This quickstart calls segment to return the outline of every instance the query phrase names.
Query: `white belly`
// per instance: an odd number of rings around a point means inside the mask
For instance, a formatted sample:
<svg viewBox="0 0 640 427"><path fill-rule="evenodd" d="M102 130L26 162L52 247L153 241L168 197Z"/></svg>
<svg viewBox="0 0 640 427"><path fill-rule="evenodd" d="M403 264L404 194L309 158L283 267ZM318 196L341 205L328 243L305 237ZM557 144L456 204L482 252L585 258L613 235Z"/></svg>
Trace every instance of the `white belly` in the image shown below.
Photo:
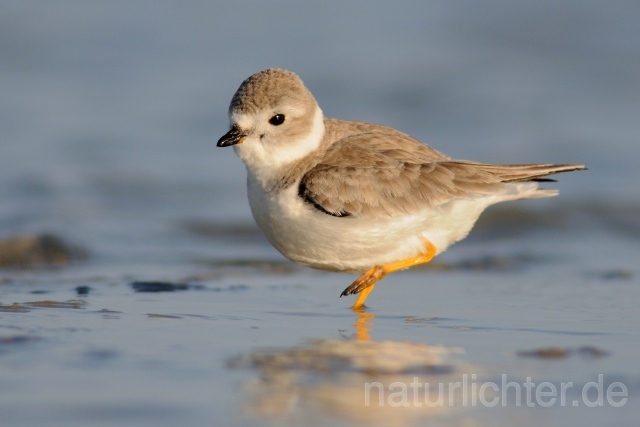
<svg viewBox="0 0 640 427"><path fill-rule="evenodd" d="M297 194L297 185L293 185L276 196L264 193L261 187L248 178L249 200L254 218L272 245L286 257L300 264L314 268L333 271L356 272L365 271L376 265L382 265L412 257L425 252L425 238L434 244L440 253L451 244L465 237L482 211L489 204L463 200L435 211L428 211L413 215L372 220L349 217L335 217L321 212L302 200Z"/></svg>

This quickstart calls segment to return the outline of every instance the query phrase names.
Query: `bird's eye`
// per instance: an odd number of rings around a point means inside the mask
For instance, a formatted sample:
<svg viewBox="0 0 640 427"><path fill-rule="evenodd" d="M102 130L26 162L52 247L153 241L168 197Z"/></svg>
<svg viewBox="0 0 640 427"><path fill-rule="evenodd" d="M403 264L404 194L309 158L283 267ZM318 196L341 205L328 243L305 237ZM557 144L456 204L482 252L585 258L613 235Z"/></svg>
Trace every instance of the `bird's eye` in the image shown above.
<svg viewBox="0 0 640 427"><path fill-rule="evenodd" d="M269 119L269 123L275 126L281 125L285 120L285 116L282 114L277 114L275 115Z"/></svg>

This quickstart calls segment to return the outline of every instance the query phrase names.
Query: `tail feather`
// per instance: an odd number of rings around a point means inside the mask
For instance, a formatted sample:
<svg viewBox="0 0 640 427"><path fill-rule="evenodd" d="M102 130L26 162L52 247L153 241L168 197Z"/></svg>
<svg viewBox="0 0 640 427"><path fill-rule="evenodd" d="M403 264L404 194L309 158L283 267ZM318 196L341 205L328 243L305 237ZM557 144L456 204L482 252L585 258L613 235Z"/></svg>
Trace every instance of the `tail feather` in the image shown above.
<svg viewBox="0 0 640 427"><path fill-rule="evenodd" d="M530 198L542 198L556 196L559 191L555 189L539 188L538 183L543 182L555 181L544 177L550 175L565 172L585 170L585 166L580 164L526 164L504 165L495 165L466 161L464 162L457 162L473 167L468 169L484 173L486 179L494 185L500 183L506 184L507 193L503 193L499 201L503 201ZM472 182L478 176L473 174L465 177Z"/></svg>
<svg viewBox="0 0 640 427"><path fill-rule="evenodd" d="M471 162L468 163L475 166L498 177L501 181L506 183L525 182L535 181L539 182L554 181L543 177L554 174L582 170L586 170L585 165L575 164L526 164L504 165L494 165Z"/></svg>

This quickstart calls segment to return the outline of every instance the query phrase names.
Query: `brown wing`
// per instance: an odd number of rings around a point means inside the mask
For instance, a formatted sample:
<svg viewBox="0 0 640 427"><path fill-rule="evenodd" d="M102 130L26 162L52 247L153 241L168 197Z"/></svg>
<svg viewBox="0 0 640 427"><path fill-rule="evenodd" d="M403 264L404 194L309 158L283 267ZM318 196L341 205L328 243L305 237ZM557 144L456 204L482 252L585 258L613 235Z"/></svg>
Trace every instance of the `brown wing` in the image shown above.
<svg viewBox="0 0 640 427"><path fill-rule="evenodd" d="M400 213L411 213L441 205L453 199L495 194L504 191L504 183L513 182L533 181L549 174L573 170L583 169L583 165L489 165L473 162L452 160L409 137L399 142L398 136L383 132L353 135L335 142L329 149L321 162L303 176L299 189L300 196L323 212L337 216L375 217L390 216Z"/></svg>

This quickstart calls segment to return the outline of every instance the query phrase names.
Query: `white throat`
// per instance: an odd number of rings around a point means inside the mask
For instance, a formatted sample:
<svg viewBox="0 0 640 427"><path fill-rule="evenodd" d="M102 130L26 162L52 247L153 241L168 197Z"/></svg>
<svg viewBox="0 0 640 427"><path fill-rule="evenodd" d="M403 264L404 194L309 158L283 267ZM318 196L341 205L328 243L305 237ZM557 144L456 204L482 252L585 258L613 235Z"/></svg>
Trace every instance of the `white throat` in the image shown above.
<svg viewBox="0 0 640 427"><path fill-rule="evenodd" d="M282 174L282 169L291 166L319 148L324 138L325 130L322 110L316 105L311 130L303 139L296 141L279 141L275 143L263 143L255 133L251 136L247 136L243 142L234 146L235 152L244 162L248 170L261 184L265 185ZM231 118L240 125L247 121L246 117L236 116Z"/></svg>

